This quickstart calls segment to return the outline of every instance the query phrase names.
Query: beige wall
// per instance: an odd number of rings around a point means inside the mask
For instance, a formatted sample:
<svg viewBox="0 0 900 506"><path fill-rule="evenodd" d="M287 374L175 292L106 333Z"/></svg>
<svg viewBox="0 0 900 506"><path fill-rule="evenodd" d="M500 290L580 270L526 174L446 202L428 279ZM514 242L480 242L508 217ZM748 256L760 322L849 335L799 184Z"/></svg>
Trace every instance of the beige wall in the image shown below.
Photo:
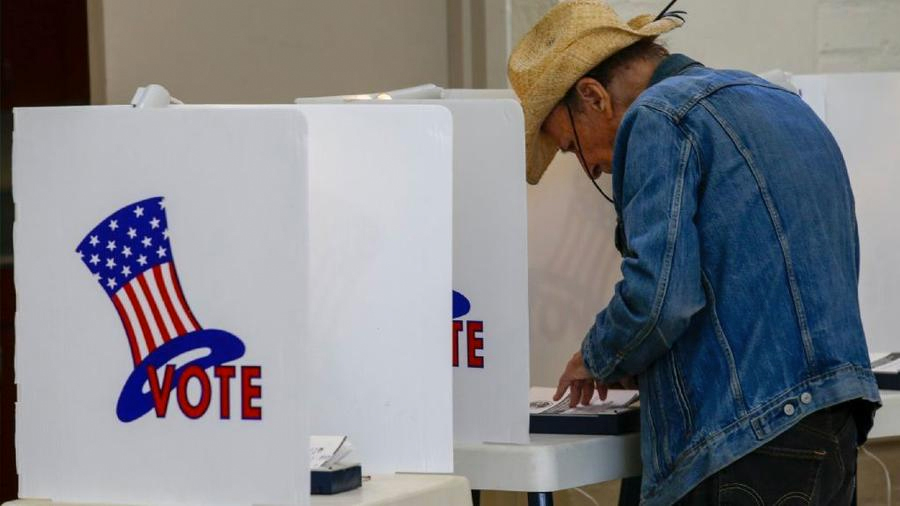
<svg viewBox="0 0 900 506"><path fill-rule="evenodd" d="M94 103L127 103L139 85L157 83L167 86L173 95L189 103L287 103L296 97L384 90L430 82L446 85L448 80L448 29L446 0L339 0L317 1L283 0L155 0L149 3L127 0L91 0L90 19Z"/></svg>

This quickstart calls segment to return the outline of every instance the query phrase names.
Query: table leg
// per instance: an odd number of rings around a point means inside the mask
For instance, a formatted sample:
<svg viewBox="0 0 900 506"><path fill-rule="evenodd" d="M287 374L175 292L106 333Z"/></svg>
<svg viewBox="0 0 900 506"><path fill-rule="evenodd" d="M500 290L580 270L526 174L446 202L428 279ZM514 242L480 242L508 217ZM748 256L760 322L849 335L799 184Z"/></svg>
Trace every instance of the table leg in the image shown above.
<svg viewBox="0 0 900 506"><path fill-rule="evenodd" d="M553 496L552 492L528 492L527 494L529 506L553 506Z"/></svg>
<svg viewBox="0 0 900 506"><path fill-rule="evenodd" d="M636 476L634 477L622 478L620 486L620 491L618 505L621 506L637 506L640 501L641 476Z"/></svg>
<svg viewBox="0 0 900 506"><path fill-rule="evenodd" d="M473 506L480 506L480 490L471 490L471 492L472 502Z"/></svg>

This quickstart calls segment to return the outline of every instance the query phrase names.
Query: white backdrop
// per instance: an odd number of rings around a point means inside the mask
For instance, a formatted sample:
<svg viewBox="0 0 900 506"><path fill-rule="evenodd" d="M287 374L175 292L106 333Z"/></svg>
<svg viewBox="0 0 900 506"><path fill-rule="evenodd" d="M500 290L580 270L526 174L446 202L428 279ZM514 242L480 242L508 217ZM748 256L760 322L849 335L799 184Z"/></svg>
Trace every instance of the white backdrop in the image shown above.
<svg viewBox="0 0 900 506"><path fill-rule="evenodd" d="M870 352L890 352L900 350L900 338L897 334L897 314L900 307L900 267L897 262L900 245L900 198L900 151L898 142L900 126L900 73L869 73L794 76L794 82L803 93L804 98L823 119L835 137L844 155L855 197L860 240L860 306Z"/></svg>
<svg viewBox="0 0 900 506"><path fill-rule="evenodd" d="M613 293L613 286L620 278L620 256L614 246L615 210L596 190L585 175L576 157L570 154L558 154L538 185L528 187L528 234L531 347L531 385L555 386L569 358L578 350L597 313L605 307ZM598 182L611 196L610 177L605 175Z"/></svg>
<svg viewBox="0 0 900 506"><path fill-rule="evenodd" d="M528 443L529 330L528 320L526 184L522 177L524 169L524 124L520 105L512 99L464 99L439 101L454 115L454 202L453 287L470 302L470 311L453 319L461 332L454 334L458 348L458 366L454 368L454 411L455 439L457 443L490 442ZM474 363L481 357L481 368L469 365L468 334L473 325L482 325L483 351L472 351Z"/></svg>

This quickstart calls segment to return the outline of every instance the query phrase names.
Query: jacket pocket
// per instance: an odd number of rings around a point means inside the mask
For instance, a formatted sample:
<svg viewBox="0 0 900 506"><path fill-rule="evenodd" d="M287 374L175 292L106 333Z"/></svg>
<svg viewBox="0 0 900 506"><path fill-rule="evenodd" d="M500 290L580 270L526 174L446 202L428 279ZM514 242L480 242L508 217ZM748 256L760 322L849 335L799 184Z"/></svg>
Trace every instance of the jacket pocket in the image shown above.
<svg viewBox="0 0 900 506"><path fill-rule="evenodd" d="M718 496L719 504L763 506L767 505L784 506L801 506L813 504L820 469L827 454L824 448L799 447L768 444L742 458L721 472L719 476Z"/></svg>
<svg viewBox="0 0 900 506"><path fill-rule="evenodd" d="M693 421L693 417L690 404L685 386L685 382L680 369L677 355L674 351L670 351L669 355L671 364L670 365L678 403L681 409L684 420L685 435L689 438L694 426Z"/></svg>
<svg viewBox="0 0 900 506"><path fill-rule="evenodd" d="M656 434L654 445L658 454L658 461L664 474L669 472L680 451L687 447L693 428L693 415L691 411L684 380L678 366L677 354L672 349L653 364L648 371L651 382L651 416Z"/></svg>

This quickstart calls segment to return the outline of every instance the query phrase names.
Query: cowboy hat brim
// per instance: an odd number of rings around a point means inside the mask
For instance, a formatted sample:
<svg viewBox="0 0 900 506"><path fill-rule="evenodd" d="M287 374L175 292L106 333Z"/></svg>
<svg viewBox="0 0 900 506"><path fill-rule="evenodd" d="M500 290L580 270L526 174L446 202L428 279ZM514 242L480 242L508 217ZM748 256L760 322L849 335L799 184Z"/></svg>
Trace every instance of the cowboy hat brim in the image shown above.
<svg viewBox="0 0 900 506"><path fill-rule="evenodd" d="M519 42L509 59L508 78L522 105L525 123L526 151L526 178L528 183L537 184L559 148L550 137L542 132L541 128L544 121L574 83L597 65L615 53L643 39L651 39L682 25L683 19L670 17L655 19L649 15L640 15L624 23L607 3L599 0L575 0L557 4Z"/></svg>

